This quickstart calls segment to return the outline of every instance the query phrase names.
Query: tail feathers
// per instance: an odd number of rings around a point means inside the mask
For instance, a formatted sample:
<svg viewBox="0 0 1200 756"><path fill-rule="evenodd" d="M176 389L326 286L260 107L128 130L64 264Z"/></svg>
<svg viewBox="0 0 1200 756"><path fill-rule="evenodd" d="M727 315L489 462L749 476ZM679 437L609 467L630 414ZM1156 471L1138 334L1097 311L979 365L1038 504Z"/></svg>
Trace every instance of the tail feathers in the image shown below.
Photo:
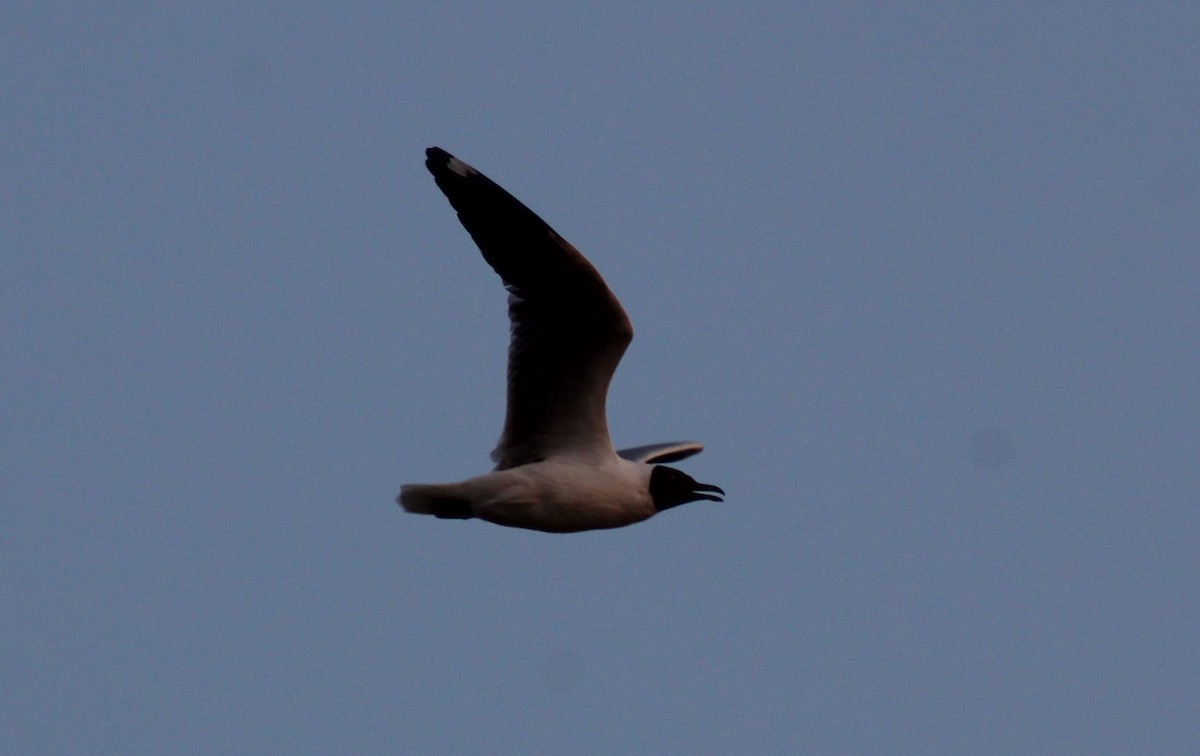
<svg viewBox="0 0 1200 756"><path fill-rule="evenodd" d="M451 491L448 486L441 485L407 484L402 486L397 501L408 513L433 515L443 519L469 519L474 517L469 501Z"/></svg>

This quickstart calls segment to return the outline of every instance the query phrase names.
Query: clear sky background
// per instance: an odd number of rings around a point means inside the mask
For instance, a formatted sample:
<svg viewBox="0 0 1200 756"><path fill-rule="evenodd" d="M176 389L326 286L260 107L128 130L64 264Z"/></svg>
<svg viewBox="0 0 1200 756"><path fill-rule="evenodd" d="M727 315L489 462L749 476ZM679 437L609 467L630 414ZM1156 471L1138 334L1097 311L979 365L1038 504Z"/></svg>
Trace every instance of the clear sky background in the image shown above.
<svg viewBox="0 0 1200 756"><path fill-rule="evenodd" d="M0 4L0 751L31 752L752 753L1196 753L1200 742L1200 11L1196 3L338 3L11 3ZM558 536L404 515L392 501L401 483L455 480L484 471L504 416L505 294L423 167L423 149L438 144L510 189L590 257L625 305L638 332L610 391L610 425L618 446L695 437L708 449L679 467L728 491L727 504L694 503L625 530Z"/></svg>

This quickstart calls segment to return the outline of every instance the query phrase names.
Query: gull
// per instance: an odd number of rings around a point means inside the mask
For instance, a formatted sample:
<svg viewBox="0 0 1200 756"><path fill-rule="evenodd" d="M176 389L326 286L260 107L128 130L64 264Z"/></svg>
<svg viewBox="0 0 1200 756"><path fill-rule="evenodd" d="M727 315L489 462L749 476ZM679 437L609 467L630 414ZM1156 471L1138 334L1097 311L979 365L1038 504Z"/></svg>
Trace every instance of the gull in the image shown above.
<svg viewBox="0 0 1200 756"><path fill-rule="evenodd" d="M487 261L507 288L510 325L506 415L500 440L491 455L495 470L454 484L403 484L397 500L405 511L448 519L478 519L505 526L560 533L620 527L642 521L666 509L697 500L723 501L723 489L702 483L666 464L700 453L704 446L692 441L660 443L615 451L609 435L606 417L606 397L611 378L633 335L632 322L591 263L533 212L485 175L438 147L426 150L426 166Z"/></svg>

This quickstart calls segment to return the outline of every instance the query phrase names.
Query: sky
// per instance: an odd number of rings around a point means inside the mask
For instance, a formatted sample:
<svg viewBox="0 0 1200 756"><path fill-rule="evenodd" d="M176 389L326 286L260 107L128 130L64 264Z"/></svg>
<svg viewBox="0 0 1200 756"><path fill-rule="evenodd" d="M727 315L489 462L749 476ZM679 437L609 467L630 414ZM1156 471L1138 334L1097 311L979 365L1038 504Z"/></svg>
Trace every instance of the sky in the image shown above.
<svg viewBox="0 0 1200 756"><path fill-rule="evenodd" d="M0 750L9 753L401 753L405 754L1048 753L1197 753L1200 743L1200 15L1196 3L404 3L2 3L0 17ZM624 304L637 331L609 393L609 424L618 447L687 438L707 448L678 467L728 492L726 503L695 502L626 529L561 536L407 515L393 502L401 483L459 480L485 471L504 416L505 294L422 165L428 146L444 147L506 187L585 253Z"/></svg>

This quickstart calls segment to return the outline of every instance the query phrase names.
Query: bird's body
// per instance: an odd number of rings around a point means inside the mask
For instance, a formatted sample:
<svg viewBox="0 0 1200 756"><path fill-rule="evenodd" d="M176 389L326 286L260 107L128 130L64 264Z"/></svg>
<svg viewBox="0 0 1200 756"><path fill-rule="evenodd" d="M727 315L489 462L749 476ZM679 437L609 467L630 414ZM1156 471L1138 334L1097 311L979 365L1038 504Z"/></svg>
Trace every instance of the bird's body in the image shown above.
<svg viewBox="0 0 1200 756"><path fill-rule="evenodd" d="M446 519L468 514L498 524L554 532L569 532L620 527L647 519L657 511L648 489L651 466L622 459L614 455L596 463L557 458L492 472L457 483L433 485L408 484L402 487L401 501L410 512L423 508Z"/></svg>
<svg viewBox="0 0 1200 756"><path fill-rule="evenodd" d="M674 442L614 451L608 432L605 409L608 384L634 332L622 307L593 266L534 213L482 174L437 147L428 149L426 165L489 264L498 272L508 289L511 330L506 419L499 443L492 454L496 470L455 484L404 484L398 500L406 511L449 519L480 519L502 525L552 532L568 532L619 527L644 520L658 512L697 499L719 500L719 487L698 483L682 472L655 462L674 461L699 452L703 446L694 442Z"/></svg>

